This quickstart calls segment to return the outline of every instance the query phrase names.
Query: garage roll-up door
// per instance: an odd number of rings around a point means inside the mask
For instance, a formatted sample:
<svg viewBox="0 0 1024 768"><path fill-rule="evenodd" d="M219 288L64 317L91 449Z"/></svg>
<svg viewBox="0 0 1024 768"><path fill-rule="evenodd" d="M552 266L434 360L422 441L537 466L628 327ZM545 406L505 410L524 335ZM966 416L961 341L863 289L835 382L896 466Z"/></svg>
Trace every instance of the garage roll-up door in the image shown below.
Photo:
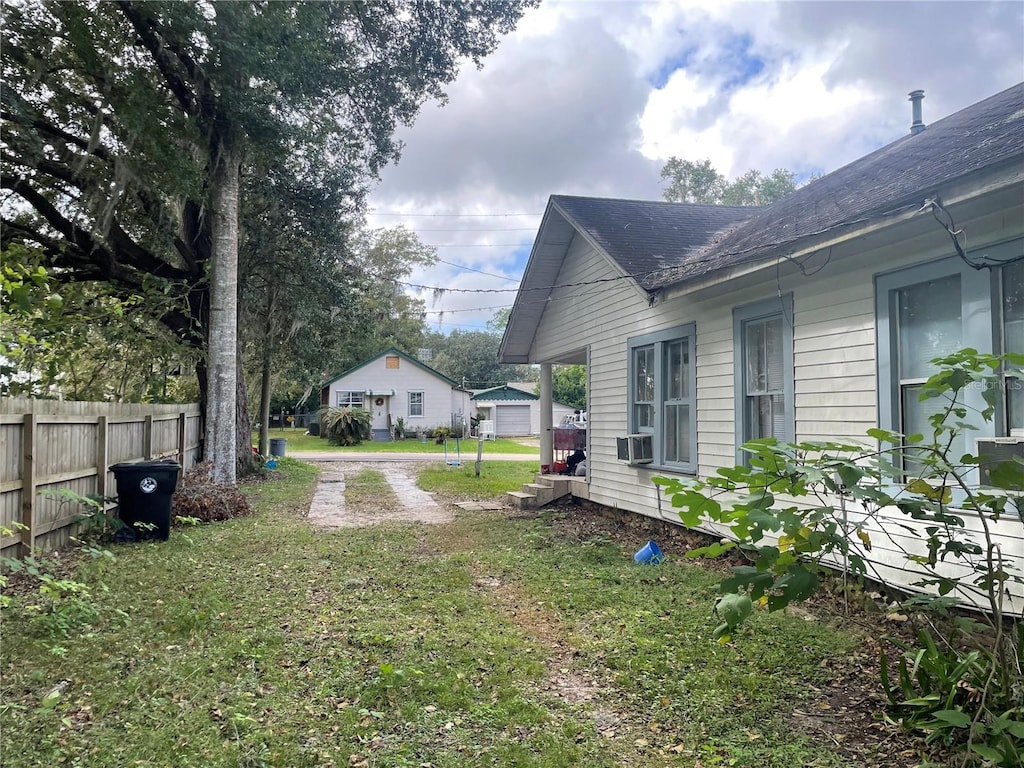
<svg viewBox="0 0 1024 768"><path fill-rule="evenodd" d="M496 432L498 436L524 436L530 434L530 405L496 405Z"/></svg>

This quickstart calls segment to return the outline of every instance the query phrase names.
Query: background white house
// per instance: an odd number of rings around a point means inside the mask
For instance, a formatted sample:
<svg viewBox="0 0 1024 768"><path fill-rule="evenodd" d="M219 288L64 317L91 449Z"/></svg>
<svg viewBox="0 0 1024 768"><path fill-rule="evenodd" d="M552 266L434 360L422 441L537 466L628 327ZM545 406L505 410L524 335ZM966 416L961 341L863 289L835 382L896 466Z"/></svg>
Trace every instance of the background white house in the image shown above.
<svg viewBox="0 0 1024 768"><path fill-rule="evenodd" d="M462 388L458 383L411 356L395 348L390 348L321 384L320 406L346 406L367 409L371 414L371 425L374 439L390 439L398 418L402 418L405 429L410 431L459 425L467 426L470 412L470 392Z"/></svg>

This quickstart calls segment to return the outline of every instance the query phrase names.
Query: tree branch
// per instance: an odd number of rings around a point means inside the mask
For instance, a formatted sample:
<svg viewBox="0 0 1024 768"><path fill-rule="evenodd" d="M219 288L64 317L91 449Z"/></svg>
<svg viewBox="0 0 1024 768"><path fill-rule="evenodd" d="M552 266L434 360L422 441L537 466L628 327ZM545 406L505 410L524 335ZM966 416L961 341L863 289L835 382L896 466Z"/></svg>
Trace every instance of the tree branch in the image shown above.
<svg viewBox="0 0 1024 768"><path fill-rule="evenodd" d="M188 75L195 79L196 71L188 71L188 66L180 52L173 58L167 53L170 48L161 35L157 34L155 22L139 4L125 0L118 0L117 5L137 33L142 43L152 56L167 86L176 98L181 109L187 114L195 116L197 112L198 100L190 84L179 70L179 65L184 65Z"/></svg>

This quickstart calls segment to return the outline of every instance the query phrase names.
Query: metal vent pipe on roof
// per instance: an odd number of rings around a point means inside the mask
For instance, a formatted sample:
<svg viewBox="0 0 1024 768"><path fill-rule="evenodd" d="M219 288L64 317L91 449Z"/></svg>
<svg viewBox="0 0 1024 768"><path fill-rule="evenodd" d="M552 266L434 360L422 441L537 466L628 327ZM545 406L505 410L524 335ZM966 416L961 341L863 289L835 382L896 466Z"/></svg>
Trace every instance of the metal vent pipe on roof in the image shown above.
<svg viewBox="0 0 1024 768"><path fill-rule="evenodd" d="M924 96L924 91L919 89L909 92L909 99L912 103L912 124L910 130L913 136L925 130L925 125L922 118L922 103Z"/></svg>

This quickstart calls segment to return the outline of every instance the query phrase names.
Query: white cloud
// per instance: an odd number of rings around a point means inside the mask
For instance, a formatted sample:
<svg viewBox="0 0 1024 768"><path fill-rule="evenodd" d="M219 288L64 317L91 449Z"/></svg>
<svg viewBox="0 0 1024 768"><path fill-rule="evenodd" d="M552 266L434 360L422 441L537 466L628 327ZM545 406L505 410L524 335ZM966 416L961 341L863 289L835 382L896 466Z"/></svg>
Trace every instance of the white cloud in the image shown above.
<svg viewBox="0 0 1024 768"><path fill-rule="evenodd" d="M369 202L380 211L416 213L531 213L526 217L408 218L403 222L429 243L530 244L548 195L559 193L655 199L660 196L659 168L668 157L709 158L726 174L783 167L802 172L834 169L906 133L911 122L907 91L925 88L925 122L931 122L1024 79L1024 4L1000 2L686 2L547 2L529 12L479 72L469 67L450 88L447 107L426 106L415 126L401 134L407 145L400 165L387 169ZM440 248L441 258L473 269L518 277L523 265L522 247ZM417 280L426 284L475 290L508 286L507 282L441 264ZM512 294L447 293L435 310L510 305ZM490 312L446 314L444 324L482 327ZM370 216L374 226L399 223L400 216ZM441 226L487 232L425 232ZM498 232L512 227L529 227L526 231Z"/></svg>

